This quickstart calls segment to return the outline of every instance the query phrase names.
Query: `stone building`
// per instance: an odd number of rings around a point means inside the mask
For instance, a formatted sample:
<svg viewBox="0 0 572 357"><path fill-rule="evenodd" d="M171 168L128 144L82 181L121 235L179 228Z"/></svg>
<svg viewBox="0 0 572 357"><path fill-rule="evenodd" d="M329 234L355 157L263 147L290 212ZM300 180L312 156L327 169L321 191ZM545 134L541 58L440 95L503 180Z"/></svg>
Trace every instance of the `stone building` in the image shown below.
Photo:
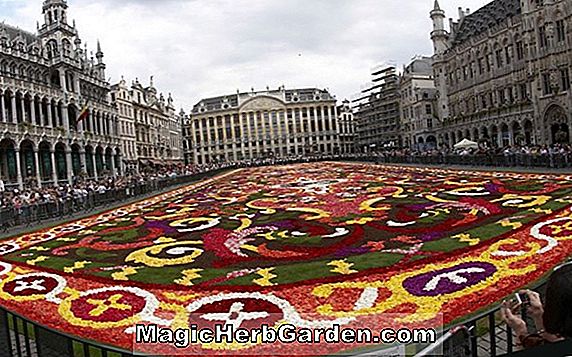
<svg viewBox="0 0 572 357"><path fill-rule="evenodd" d="M372 75L373 79L371 85L368 85L352 102L354 113L354 119L356 123L357 139L358 150L363 151L379 150L381 148L398 147L402 146L402 134L400 124L400 115L399 76L394 66L382 66L373 70Z"/></svg>
<svg viewBox="0 0 572 357"><path fill-rule="evenodd" d="M355 124L353 112L350 100L344 100L341 105L337 107L339 128L340 154L350 154L356 152L356 142L357 136L355 128Z"/></svg>
<svg viewBox="0 0 572 357"><path fill-rule="evenodd" d="M123 77L120 82L112 86L111 97L118 111L119 121L119 131L123 141L122 146L127 167L133 171L179 164L183 164L182 145L182 119L176 112L171 94L165 99L162 93L158 93L153 83L153 76L148 86L143 86L137 79L129 86Z"/></svg>
<svg viewBox="0 0 572 357"><path fill-rule="evenodd" d="M445 29L445 15L437 0L430 14L433 24L431 35L434 48L434 73L438 95L437 109L443 125L438 135L438 142L451 146L462 139L467 138L494 146L503 146L517 144L541 144L570 143L570 127L572 123L572 93L570 89L570 68L572 61L572 2L568 0L495 0L472 14L467 10L459 9L459 21L450 20L449 29Z"/></svg>
<svg viewBox="0 0 572 357"><path fill-rule="evenodd" d="M194 106L186 125L185 132L186 162L200 164L224 161L235 161L258 158L331 154L339 152L338 118L335 98L327 91L314 88L287 90L283 87L276 90L254 91L204 99Z"/></svg>
<svg viewBox="0 0 572 357"><path fill-rule="evenodd" d="M120 173L122 152L117 127L117 115L109 100L109 85L105 78L104 55L98 42L95 58L83 45L74 22L69 23L67 13L68 7L65 0L45 0L42 7L44 19L35 34L1 23L0 30L0 177L9 186L40 185L52 185L56 183L71 183L74 177L83 174L95 178L104 174ZM86 107L90 113L82 120L78 119Z"/></svg>
<svg viewBox="0 0 572 357"><path fill-rule="evenodd" d="M436 92L432 66L432 59L428 57L416 57L407 65L405 66L399 80L401 100L401 126L403 134L403 146L422 151L433 149L437 148L437 138L436 133L440 126L440 122L435 109Z"/></svg>

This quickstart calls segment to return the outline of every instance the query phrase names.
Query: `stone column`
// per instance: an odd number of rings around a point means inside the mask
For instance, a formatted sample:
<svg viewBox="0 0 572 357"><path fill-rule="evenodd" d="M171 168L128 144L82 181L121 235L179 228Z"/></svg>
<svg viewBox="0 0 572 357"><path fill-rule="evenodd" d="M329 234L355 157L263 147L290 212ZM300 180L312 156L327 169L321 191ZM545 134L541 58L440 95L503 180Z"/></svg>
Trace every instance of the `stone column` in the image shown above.
<svg viewBox="0 0 572 357"><path fill-rule="evenodd" d="M310 124L309 129L311 132L311 136L314 140L314 144L318 145L318 148L322 140L321 139L321 134L319 130L318 112L317 107L313 106L310 110L313 115L313 117ZM314 129L312 132L312 122L314 125Z"/></svg>
<svg viewBox="0 0 572 357"><path fill-rule="evenodd" d="M73 168L72 157L72 153L71 149L66 149L65 153L66 157L66 173L68 182L71 186L73 183Z"/></svg>
<svg viewBox="0 0 572 357"><path fill-rule="evenodd" d="M67 78L66 78L64 70L60 69L59 72L60 78L60 82L61 88L64 93L66 93L68 88L67 87Z"/></svg>
<svg viewBox="0 0 572 357"><path fill-rule="evenodd" d="M237 116L236 118L240 115L238 114L231 114L229 119L230 121L230 128L231 132L230 133L231 137L232 153L232 159L235 163L238 159L237 150L237 140L240 139L236 137L235 122L235 115Z"/></svg>
<svg viewBox="0 0 572 357"><path fill-rule="evenodd" d="M35 105L36 101L35 98L32 98L31 102L30 100L30 123L34 124L35 126L36 122L35 109Z"/></svg>
<svg viewBox="0 0 572 357"><path fill-rule="evenodd" d="M229 156L228 155L227 145L228 139L226 127L227 121L226 123L227 118L225 114L221 117L222 121L223 138L224 148L223 153L226 161L228 161Z"/></svg>
<svg viewBox="0 0 572 357"><path fill-rule="evenodd" d="M94 179L97 180L98 180L98 174L97 169L95 156L96 156L95 152L96 152L94 147L92 157L92 162L94 173Z"/></svg>
<svg viewBox="0 0 572 357"><path fill-rule="evenodd" d="M20 152L19 148L15 148L16 163L17 177L17 182L20 189L23 189L23 178L21 170L21 159Z"/></svg>
<svg viewBox="0 0 572 357"><path fill-rule="evenodd" d="M269 117L268 124L267 138L269 135L270 139L270 148L275 155L276 148L275 145L275 135L274 120L276 113L275 111L272 111L268 113Z"/></svg>
<svg viewBox="0 0 572 357"><path fill-rule="evenodd" d="M86 154L85 149L81 148L79 152L80 160L81 171L85 172L87 174L86 158Z"/></svg>
<svg viewBox="0 0 572 357"><path fill-rule="evenodd" d="M2 122L7 122L6 112L5 103L5 97L4 92L0 97L0 107L2 118Z"/></svg>
<svg viewBox="0 0 572 357"><path fill-rule="evenodd" d="M191 137L190 143L189 141L188 144L188 148L187 146L188 151L193 153L193 163L197 164L198 147L197 136L197 132L196 128L195 123L199 123L200 120L191 120L189 124L189 133Z"/></svg>
<svg viewBox="0 0 572 357"><path fill-rule="evenodd" d="M289 124L288 120L287 111L285 108L283 112L282 111L283 116L282 120L285 124L285 129L286 147L287 155L285 156L289 156L291 151L290 140Z"/></svg>
<svg viewBox="0 0 572 357"><path fill-rule="evenodd" d="M42 100L41 99L39 103L40 117L40 126L43 127L45 126L46 118L46 116L43 104L44 104Z"/></svg>
<svg viewBox="0 0 572 357"><path fill-rule="evenodd" d="M320 118L322 126L322 129L319 134L322 136L325 136L326 132L326 119L327 117L325 112L324 111L324 107L322 106L321 105L319 109L320 111Z"/></svg>
<svg viewBox="0 0 572 357"><path fill-rule="evenodd" d="M251 121L251 119L254 115L253 111L246 114L246 118L247 124L246 122L247 133L248 153L249 159L253 159L253 139L254 141L253 131L250 125Z"/></svg>
<svg viewBox="0 0 572 357"><path fill-rule="evenodd" d="M332 116L330 131L331 131L332 151L332 155L336 144L338 145L338 148L341 147L341 142L340 137L338 133L338 121L339 115L337 111L337 108L334 104L333 108L334 112L333 118Z"/></svg>
<svg viewBox="0 0 572 357"><path fill-rule="evenodd" d="M22 116L22 122L24 122L26 121L25 110L24 97L22 96L21 95L20 100Z"/></svg>
<svg viewBox="0 0 572 357"><path fill-rule="evenodd" d="M206 143L205 150L205 161L203 162L207 163L206 162L207 157L208 157L210 161L210 155L211 151L210 149L212 142L211 134L210 121L211 117L207 117L205 122L206 126L206 136L205 145Z"/></svg>
<svg viewBox="0 0 572 357"><path fill-rule="evenodd" d="M66 131L69 132L70 128L70 124L68 114L68 109L67 105L62 105L61 108L61 113L63 120L63 125Z"/></svg>
<svg viewBox="0 0 572 357"><path fill-rule="evenodd" d="M215 116L214 119L213 123L214 127L214 137L215 149L214 151L218 160L219 156L219 142L221 139L219 136L218 116Z"/></svg>
<svg viewBox="0 0 572 357"><path fill-rule="evenodd" d="M51 162L52 172L52 180L54 181L54 185L57 186L58 184L58 180L56 164L55 155L55 151L54 149L50 149Z"/></svg>
<svg viewBox="0 0 572 357"><path fill-rule="evenodd" d="M262 125L262 130L260 134L262 138L262 147L261 149L264 157L269 148L267 146L267 140L269 135L268 132L268 127L265 115L266 114L270 115L268 112L266 113L262 111L260 113L259 121Z"/></svg>
<svg viewBox="0 0 572 357"><path fill-rule="evenodd" d="M276 127L274 133L275 137L274 138L276 142L277 139L278 143L277 144L275 143L276 149L274 150L277 150L276 156L282 156L283 150L283 141L282 122L280 116L281 112L280 111L276 111L274 112Z"/></svg>
<svg viewBox="0 0 572 357"><path fill-rule="evenodd" d="M265 140L264 135L264 122L263 113L259 112L255 112L255 120L254 124L256 143L256 151L258 156L260 157L261 150L263 149ZM259 123L262 123L262 128L260 128ZM262 144L259 142L262 141Z"/></svg>
<svg viewBox="0 0 572 357"><path fill-rule="evenodd" d="M293 108L292 111L293 128L293 132L292 134L294 137L295 155L299 155L300 154L299 150L298 135L299 132L298 127L299 122L298 121L300 114L301 116L301 111L299 111L299 108Z"/></svg>
<svg viewBox="0 0 572 357"><path fill-rule="evenodd" d="M48 115L47 113L48 123L47 127L52 129L53 125L52 112L53 110L52 101L48 102L47 109Z"/></svg>
<svg viewBox="0 0 572 357"><path fill-rule="evenodd" d="M109 118L107 114L106 114L103 119L103 131L104 135L110 135L109 126Z"/></svg>
<svg viewBox="0 0 572 357"><path fill-rule="evenodd" d="M203 129L202 122L203 118L200 118L196 121L198 121L198 129L197 138L200 138L200 147L198 141L196 142L197 146L197 150L194 150L195 160L195 164L198 163L198 158L200 154L202 162L203 164L205 161L205 153L206 139L203 135Z"/></svg>
<svg viewBox="0 0 572 357"><path fill-rule="evenodd" d="M34 158L35 170L37 182L38 187L42 187L42 183L40 170L39 159L39 152L38 148L34 148Z"/></svg>
<svg viewBox="0 0 572 357"><path fill-rule="evenodd" d="M11 99L12 118L12 123L17 123L17 111L16 102L16 98L15 94L12 94Z"/></svg>
<svg viewBox="0 0 572 357"><path fill-rule="evenodd" d="M111 159L111 170L114 178L115 177L117 176L116 171L116 161L115 163L116 154L112 154Z"/></svg>
<svg viewBox="0 0 572 357"><path fill-rule="evenodd" d="M247 116L243 113L239 113L239 131L240 137L238 140L240 141L241 153L242 158L245 159L246 155L245 148L246 140L244 140L249 138L245 138L244 118Z"/></svg>

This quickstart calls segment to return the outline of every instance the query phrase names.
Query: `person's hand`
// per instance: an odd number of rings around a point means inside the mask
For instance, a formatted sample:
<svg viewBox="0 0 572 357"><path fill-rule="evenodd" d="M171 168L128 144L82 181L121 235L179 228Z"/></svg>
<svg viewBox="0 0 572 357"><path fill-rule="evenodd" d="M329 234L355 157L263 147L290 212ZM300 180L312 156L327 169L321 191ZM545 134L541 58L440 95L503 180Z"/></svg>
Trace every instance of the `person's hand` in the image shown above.
<svg viewBox="0 0 572 357"><path fill-rule="evenodd" d="M544 330L543 319L543 315L544 311L540 295L536 292L529 290L523 290L519 292L528 296L530 302L528 308L527 306L527 311L528 315L532 318L535 323L538 330Z"/></svg>
<svg viewBox="0 0 572 357"><path fill-rule="evenodd" d="M500 311L503 321L515 332L517 336L524 336L528 334L528 330L525 322L519 314L514 314L512 309L516 307L508 301L503 301Z"/></svg>

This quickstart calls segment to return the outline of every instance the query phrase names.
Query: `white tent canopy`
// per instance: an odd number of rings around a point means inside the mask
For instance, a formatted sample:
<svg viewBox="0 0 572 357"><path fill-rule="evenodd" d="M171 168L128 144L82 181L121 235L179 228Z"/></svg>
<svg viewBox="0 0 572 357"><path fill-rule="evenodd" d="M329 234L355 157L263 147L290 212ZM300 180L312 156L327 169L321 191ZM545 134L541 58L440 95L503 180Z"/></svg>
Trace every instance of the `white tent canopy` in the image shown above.
<svg viewBox="0 0 572 357"><path fill-rule="evenodd" d="M478 143L471 141L467 139L463 139L463 140L455 145L454 146L455 149L465 149L472 148L476 149L479 147Z"/></svg>

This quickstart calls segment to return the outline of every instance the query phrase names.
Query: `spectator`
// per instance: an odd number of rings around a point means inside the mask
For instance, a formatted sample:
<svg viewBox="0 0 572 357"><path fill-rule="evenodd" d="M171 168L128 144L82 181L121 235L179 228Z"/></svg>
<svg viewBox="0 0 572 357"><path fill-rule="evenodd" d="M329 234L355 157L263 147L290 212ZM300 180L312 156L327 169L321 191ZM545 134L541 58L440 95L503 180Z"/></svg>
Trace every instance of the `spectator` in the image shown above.
<svg viewBox="0 0 572 357"><path fill-rule="evenodd" d="M538 293L528 290L524 290L519 293L528 295L529 301L526 311L535 324L536 332L531 334L528 333L529 329L525 321L514 310L515 306L511 302L505 301L501 308L501 315L503 319L513 330L516 334L520 344L525 348L529 348L548 343L554 343L563 341L572 338L572 311L569 306L572 306L572 263L567 263L555 269L548 281L546 291L545 304L543 305Z"/></svg>

